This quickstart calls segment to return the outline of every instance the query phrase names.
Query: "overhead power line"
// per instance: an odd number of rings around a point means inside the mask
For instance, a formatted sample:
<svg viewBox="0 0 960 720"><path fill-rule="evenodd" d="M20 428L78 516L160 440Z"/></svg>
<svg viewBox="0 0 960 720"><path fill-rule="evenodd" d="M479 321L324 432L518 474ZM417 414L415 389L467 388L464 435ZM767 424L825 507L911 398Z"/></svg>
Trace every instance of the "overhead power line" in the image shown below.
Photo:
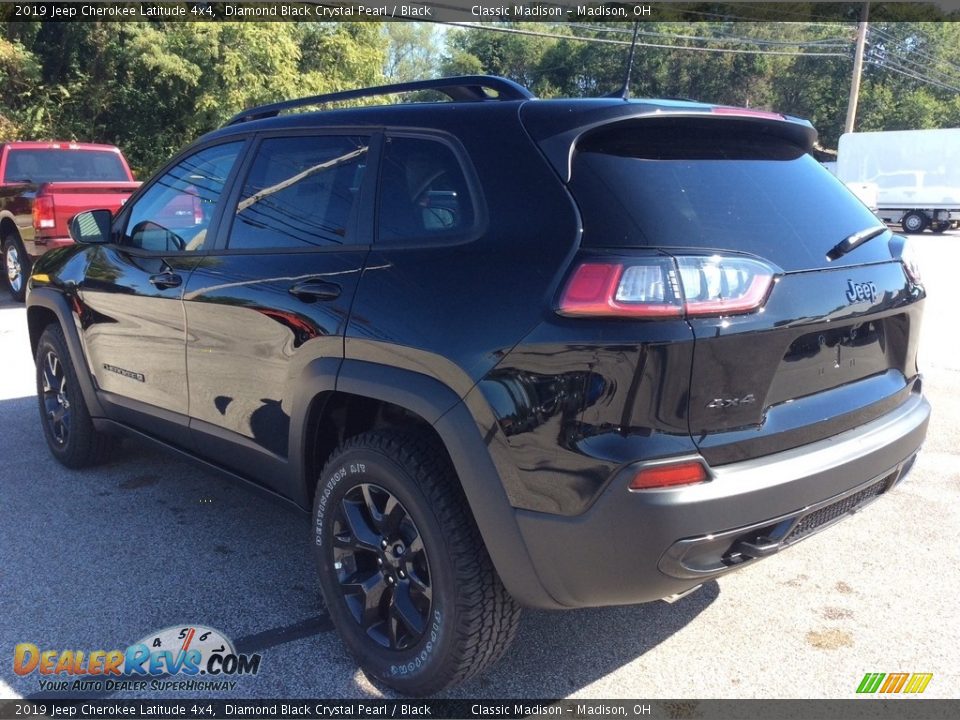
<svg viewBox="0 0 960 720"><path fill-rule="evenodd" d="M960 93L960 87L956 87L919 74L901 65L887 61L882 63L873 59L866 61L873 67L897 73L920 82L938 87L956 93Z"/></svg>
<svg viewBox="0 0 960 720"><path fill-rule="evenodd" d="M736 54L819 57L835 57L848 58L851 53L831 52L794 52L770 50L759 50L736 48L724 48L698 47L682 45L638 42L636 46L671 50ZM625 46L631 45L630 41L596 37L592 38L575 35L562 35L532 30L495 26L464 22L442 22L441 24L457 27L488 31L564 40Z"/></svg>
<svg viewBox="0 0 960 720"><path fill-rule="evenodd" d="M871 27L871 35L875 35L879 37L884 46L892 44L903 53L920 57L935 65L942 65L950 68L955 72L960 73L960 65L957 65L943 58L938 58L916 47L906 47L904 38L897 38L885 31L878 28ZM917 30L914 34L920 37L929 44L931 41L929 37ZM934 67L932 69L944 75L949 75ZM905 56L900 59L907 59Z"/></svg>
<svg viewBox="0 0 960 720"><path fill-rule="evenodd" d="M914 59L910 55L922 57L933 63L942 63L960 72L960 68L947 61L936 58L918 49L905 47L902 39L896 38L884 31L870 27L870 33L877 35L889 54L881 60L871 57L864 60L871 68L886 69L916 81L947 90L960 93L960 78ZM819 51L790 51L721 47L707 47L638 41L637 46L650 48L693 52L808 57L851 58L851 52ZM631 41L602 37L590 37L574 34L560 34L527 29L466 22L439 22L444 25L486 31L589 43L629 46ZM702 42L752 44L759 45L765 41L772 43L789 43L784 41L734 36L705 36L639 31L640 35ZM577 23L566 23L564 27L600 33L632 34L631 30ZM823 41L801 41L788 46L796 47L831 48L835 45L819 44ZM835 23L829 27L852 29L850 25ZM853 40L847 42L841 47L851 47ZM826 23L806 23L810 25L829 25Z"/></svg>
<svg viewBox="0 0 960 720"><path fill-rule="evenodd" d="M732 42L762 46L814 47L835 48L848 48L853 44L853 40L845 38L829 38L813 40L789 40L749 37L721 34L707 36L697 35L685 35L672 33L645 31L640 30L637 35L652 37L690 40L704 42ZM633 31L623 28L606 27L591 24L573 23L567 23L567 27L603 33L611 33L631 35Z"/></svg>
<svg viewBox="0 0 960 720"><path fill-rule="evenodd" d="M830 21L811 20L807 13L799 12L791 12L778 6L776 10L777 17L794 17L798 19L786 21L792 24L803 24L811 26L828 27L834 28L855 26L856 22ZM756 16L752 17L704 11L697 11L684 9L682 14L716 18L720 20L763 22L767 19Z"/></svg>
<svg viewBox="0 0 960 720"><path fill-rule="evenodd" d="M875 32L883 53L879 58L876 53L870 58L872 66L882 68L895 66L902 71L908 71L913 79L945 89L953 89L956 85L960 85L960 72L955 74L944 71L935 66L939 61L935 58L914 48L907 47L904 40L895 38L882 31ZM927 58L929 62L914 59L914 56ZM955 68L951 63L946 64ZM878 43L874 43L875 49Z"/></svg>

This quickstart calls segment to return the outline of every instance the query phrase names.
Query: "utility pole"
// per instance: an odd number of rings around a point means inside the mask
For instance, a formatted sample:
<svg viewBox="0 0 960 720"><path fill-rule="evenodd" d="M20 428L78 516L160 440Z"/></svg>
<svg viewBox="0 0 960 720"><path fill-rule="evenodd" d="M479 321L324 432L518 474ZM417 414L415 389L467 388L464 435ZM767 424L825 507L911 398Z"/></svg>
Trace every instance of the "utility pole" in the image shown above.
<svg viewBox="0 0 960 720"><path fill-rule="evenodd" d="M868 26L868 18L869 2L864 2L862 6L860 21L859 20L852 80L844 132L848 133L854 130L862 71L864 50Z"/></svg>

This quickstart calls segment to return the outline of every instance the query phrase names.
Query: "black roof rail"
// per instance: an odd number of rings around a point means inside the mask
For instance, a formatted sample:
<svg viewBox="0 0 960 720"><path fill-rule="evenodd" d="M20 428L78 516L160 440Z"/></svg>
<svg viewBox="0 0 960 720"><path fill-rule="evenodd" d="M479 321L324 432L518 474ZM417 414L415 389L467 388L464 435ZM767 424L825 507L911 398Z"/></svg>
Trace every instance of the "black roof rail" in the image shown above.
<svg viewBox="0 0 960 720"><path fill-rule="evenodd" d="M500 100L522 100L531 99L535 97L528 89L511 80L496 76L470 75L409 82L337 92L268 104L247 109L228 120L226 126L247 121L277 116L281 111L307 106L367 97L426 90L435 90L458 102ZM484 90L494 90L497 96L488 95Z"/></svg>

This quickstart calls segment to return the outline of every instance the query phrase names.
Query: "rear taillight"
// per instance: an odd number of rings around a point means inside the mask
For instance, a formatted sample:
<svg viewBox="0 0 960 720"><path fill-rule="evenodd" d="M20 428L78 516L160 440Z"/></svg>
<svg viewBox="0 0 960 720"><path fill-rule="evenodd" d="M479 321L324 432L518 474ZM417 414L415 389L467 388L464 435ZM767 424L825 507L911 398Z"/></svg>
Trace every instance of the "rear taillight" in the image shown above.
<svg viewBox="0 0 960 720"><path fill-rule="evenodd" d="M707 257L683 256L677 258L684 297L686 314L690 316L725 315L749 313L763 307L778 271L763 262L748 258L713 256Z"/></svg>
<svg viewBox="0 0 960 720"><path fill-rule="evenodd" d="M577 267L565 288L558 310L560 314L574 316L665 317L678 317L682 315L683 309L676 282L676 272L671 260L664 258L650 258L636 264L585 262Z"/></svg>
<svg viewBox="0 0 960 720"><path fill-rule="evenodd" d="M713 255L709 256L646 257L614 262L585 261L578 265L562 293L557 312L566 316L602 316L652 319L670 317L743 314L755 311L763 306L779 270L761 261L749 258Z"/></svg>
<svg viewBox="0 0 960 720"><path fill-rule="evenodd" d="M703 483L710 479L709 474L703 464L698 460L692 460L666 464L649 466L642 469L635 475L629 485L631 491L676 487L686 485Z"/></svg>
<svg viewBox="0 0 960 720"><path fill-rule="evenodd" d="M56 223L55 218L55 211L54 200L52 196L44 196L42 195L35 198L32 212L33 220L33 224L36 231L54 228Z"/></svg>

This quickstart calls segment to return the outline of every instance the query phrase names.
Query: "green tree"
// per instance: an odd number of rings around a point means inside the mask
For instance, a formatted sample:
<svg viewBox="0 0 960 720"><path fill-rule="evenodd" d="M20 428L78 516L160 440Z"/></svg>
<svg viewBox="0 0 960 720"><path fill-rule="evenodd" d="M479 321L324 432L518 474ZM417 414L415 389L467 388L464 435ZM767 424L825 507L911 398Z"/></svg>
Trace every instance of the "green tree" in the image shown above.
<svg viewBox="0 0 960 720"><path fill-rule="evenodd" d="M3 137L52 137L109 142L119 145L140 174L152 172L177 149L218 125L232 115L251 105L380 82L386 56L378 23L89 23L6 23L0 26L0 67L6 86L16 89L0 98L0 131Z"/></svg>
<svg viewBox="0 0 960 720"><path fill-rule="evenodd" d="M509 32L490 32L481 30L465 29L447 33L447 53L442 63L442 69L445 75L486 73L507 77L537 92L541 90L544 57L559 41L555 38L542 35L562 36L569 33L562 25L538 23L495 23L493 27L543 34L539 35L526 35Z"/></svg>
<svg viewBox="0 0 960 720"><path fill-rule="evenodd" d="M384 23L383 33L387 46L386 59L383 73L387 81L396 83L435 78L440 71L441 40L439 31L430 23L401 22Z"/></svg>

